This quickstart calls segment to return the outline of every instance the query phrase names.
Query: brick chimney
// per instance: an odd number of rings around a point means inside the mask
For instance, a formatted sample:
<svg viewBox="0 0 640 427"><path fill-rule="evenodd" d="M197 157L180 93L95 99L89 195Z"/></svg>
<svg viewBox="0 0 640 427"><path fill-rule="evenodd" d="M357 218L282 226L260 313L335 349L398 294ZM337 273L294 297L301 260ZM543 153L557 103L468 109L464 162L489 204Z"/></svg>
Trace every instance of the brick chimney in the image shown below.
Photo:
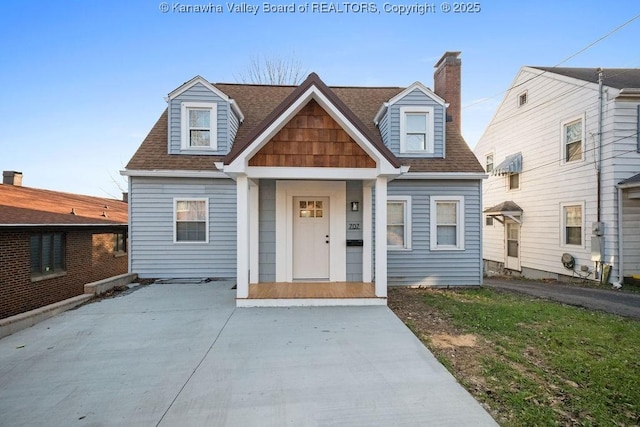
<svg viewBox="0 0 640 427"><path fill-rule="evenodd" d="M461 60L458 58L461 52L457 51L453 52L447 51L435 65L434 80L434 92L446 101L450 105L447 109L447 122L453 122L457 129L461 131Z"/></svg>
<svg viewBox="0 0 640 427"><path fill-rule="evenodd" d="M21 172L13 171L3 171L3 184L17 186L22 186L22 178L23 174Z"/></svg>

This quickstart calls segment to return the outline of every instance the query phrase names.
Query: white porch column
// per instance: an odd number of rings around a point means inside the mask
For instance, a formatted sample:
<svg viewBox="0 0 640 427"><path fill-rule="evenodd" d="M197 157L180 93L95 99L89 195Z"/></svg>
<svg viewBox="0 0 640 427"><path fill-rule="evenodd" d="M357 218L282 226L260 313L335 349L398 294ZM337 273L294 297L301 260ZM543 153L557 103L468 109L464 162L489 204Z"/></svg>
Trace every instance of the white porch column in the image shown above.
<svg viewBox="0 0 640 427"><path fill-rule="evenodd" d="M259 187L258 183L251 180L249 180L249 220L250 224L249 228L250 266L250 283L255 284L259 282Z"/></svg>
<svg viewBox="0 0 640 427"><path fill-rule="evenodd" d="M237 194L237 298L248 298L249 284L249 194L248 179L246 175L238 175L236 180L237 188L236 192Z"/></svg>
<svg viewBox="0 0 640 427"><path fill-rule="evenodd" d="M372 283L373 263L373 244L372 240L373 236L372 229L372 209L373 205L372 194L372 187L373 183L363 182L363 201L362 205L363 221L362 234L363 232L363 247L362 272L363 282L368 283Z"/></svg>
<svg viewBox="0 0 640 427"><path fill-rule="evenodd" d="M383 176L379 176L376 180L375 205L375 293L377 297L386 297L387 295L387 200L387 178Z"/></svg>

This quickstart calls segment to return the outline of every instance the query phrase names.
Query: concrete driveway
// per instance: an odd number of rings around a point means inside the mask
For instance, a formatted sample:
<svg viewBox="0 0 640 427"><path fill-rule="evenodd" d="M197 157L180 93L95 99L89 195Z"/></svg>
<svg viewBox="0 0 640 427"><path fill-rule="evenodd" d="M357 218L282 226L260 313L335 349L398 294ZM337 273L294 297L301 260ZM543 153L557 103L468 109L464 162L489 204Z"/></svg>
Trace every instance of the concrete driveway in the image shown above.
<svg viewBox="0 0 640 427"><path fill-rule="evenodd" d="M453 378L387 307L252 308L236 309L230 283L212 282L200 284L154 284L111 299L101 300L67 312L0 340L0 426L105 426L109 425L160 426L382 426L401 425L466 426L497 425L490 416Z"/></svg>

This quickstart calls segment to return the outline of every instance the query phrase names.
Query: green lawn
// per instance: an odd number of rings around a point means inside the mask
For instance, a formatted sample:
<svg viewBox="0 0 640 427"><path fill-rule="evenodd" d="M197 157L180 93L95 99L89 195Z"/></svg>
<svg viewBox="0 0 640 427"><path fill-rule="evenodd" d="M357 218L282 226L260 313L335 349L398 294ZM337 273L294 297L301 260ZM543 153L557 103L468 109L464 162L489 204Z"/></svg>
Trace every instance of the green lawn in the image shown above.
<svg viewBox="0 0 640 427"><path fill-rule="evenodd" d="M420 294L426 309L437 310L462 333L477 335L486 351L479 352L476 368L481 374L482 389L475 389L476 398L484 402L496 413L501 414L497 421L506 426L582 425L593 426L625 426L640 425L640 322L524 296L484 289L455 291L427 291ZM443 352L437 356L452 370L452 360ZM470 381L454 371L462 385L469 386Z"/></svg>

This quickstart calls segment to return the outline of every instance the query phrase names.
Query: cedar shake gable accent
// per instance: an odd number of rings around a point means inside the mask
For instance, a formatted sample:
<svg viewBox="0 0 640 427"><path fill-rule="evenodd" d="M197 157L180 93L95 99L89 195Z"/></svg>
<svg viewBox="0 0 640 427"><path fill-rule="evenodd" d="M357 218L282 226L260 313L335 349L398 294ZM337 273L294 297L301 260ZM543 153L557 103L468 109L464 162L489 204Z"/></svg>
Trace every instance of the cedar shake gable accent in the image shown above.
<svg viewBox="0 0 640 427"><path fill-rule="evenodd" d="M376 163L322 107L312 98L300 111L249 160L249 166L284 167L331 167L354 168L376 168Z"/></svg>
<svg viewBox="0 0 640 427"><path fill-rule="evenodd" d="M57 225L64 226L99 225L110 226L126 226L128 222L128 207L127 203L117 200L26 187L0 184L0 227L7 226Z"/></svg>
<svg viewBox="0 0 640 427"><path fill-rule="evenodd" d="M259 124L247 135L241 140L236 142L229 153L225 158L224 163L229 164L241 154L244 150L272 124L303 94L310 88L315 86L354 126L364 137L368 139L375 148L388 160L390 164L397 168L401 166L397 157L382 143L381 139L377 138L331 89L325 85L316 73L311 73L304 82L295 89Z"/></svg>

